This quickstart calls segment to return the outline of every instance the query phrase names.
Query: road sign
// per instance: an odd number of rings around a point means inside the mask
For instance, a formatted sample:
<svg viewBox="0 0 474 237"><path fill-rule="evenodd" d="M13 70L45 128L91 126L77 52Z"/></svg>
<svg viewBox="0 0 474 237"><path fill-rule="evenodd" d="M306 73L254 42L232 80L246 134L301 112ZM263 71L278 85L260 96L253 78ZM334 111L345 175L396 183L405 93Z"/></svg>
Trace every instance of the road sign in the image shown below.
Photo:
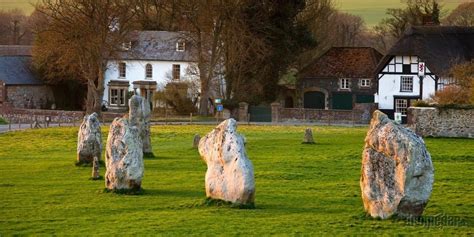
<svg viewBox="0 0 474 237"><path fill-rule="evenodd" d="M223 99L217 98L214 100L215 104L221 104L222 100Z"/></svg>
<svg viewBox="0 0 474 237"><path fill-rule="evenodd" d="M216 108L218 112L222 112L224 108L222 104L218 104Z"/></svg>

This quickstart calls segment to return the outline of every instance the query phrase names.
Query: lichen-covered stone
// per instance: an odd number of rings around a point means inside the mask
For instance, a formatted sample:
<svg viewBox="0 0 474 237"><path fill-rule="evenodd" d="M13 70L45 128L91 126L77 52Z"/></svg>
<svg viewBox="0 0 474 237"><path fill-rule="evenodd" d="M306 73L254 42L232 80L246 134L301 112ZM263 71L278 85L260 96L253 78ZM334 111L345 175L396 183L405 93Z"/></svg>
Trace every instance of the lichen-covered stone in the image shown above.
<svg viewBox="0 0 474 237"><path fill-rule="evenodd" d="M151 134L150 129L150 118L151 114L149 101L142 97L137 95L133 95L129 101L129 119L131 124L139 129L140 137L142 139L143 147L143 154L152 154L152 150L150 134Z"/></svg>
<svg viewBox="0 0 474 237"><path fill-rule="evenodd" d="M139 129L135 126L131 126L126 118L116 118L111 124L106 147L106 158L105 156L106 165L105 184L107 189L112 190L140 190L144 171L144 165L142 147L142 141L139 135Z"/></svg>
<svg viewBox="0 0 474 237"><path fill-rule="evenodd" d="M303 144L313 144L315 143L313 137L312 129L311 128L307 128L305 131L304 139L303 140Z"/></svg>
<svg viewBox="0 0 474 237"><path fill-rule="evenodd" d="M399 124L396 124L380 111L375 111L372 118L369 130L365 139L365 145L362 157L362 164L360 184L361 188L363 201L365 210L373 217L378 217L385 219L395 214L402 217L416 217L421 215L430 197L434 180L434 171L430 155L421 137L417 136L415 133Z"/></svg>
<svg viewBox="0 0 474 237"><path fill-rule="evenodd" d="M245 150L244 141L241 135L237 133L236 129L237 125L235 119L227 119L220 124L212 131L204 137L200 139L199 146L199 152L202 158L207 163L207 170L205 180L206 194L208 198L222 200L237 204L248 205L253 205L255 196L255 186L253 166L251 162L247 157Z"/></svg>
<svg viewBox="0 0 474 237"><path fill-rule="evenodd" d="M201 138L199 134L195 134L193 140L193 148L198 148L199 144L199 142Z"/></svg>
<svg viewBox="0 0 474 237"><path fill-rule="evenodd" d="M100 160L102 148L101 139L101 131L100 124L97 113L91 113L93 114L84 116L82 124L81 124L78 132L77 155L77 164L91 164L96 156Z"/></svg>

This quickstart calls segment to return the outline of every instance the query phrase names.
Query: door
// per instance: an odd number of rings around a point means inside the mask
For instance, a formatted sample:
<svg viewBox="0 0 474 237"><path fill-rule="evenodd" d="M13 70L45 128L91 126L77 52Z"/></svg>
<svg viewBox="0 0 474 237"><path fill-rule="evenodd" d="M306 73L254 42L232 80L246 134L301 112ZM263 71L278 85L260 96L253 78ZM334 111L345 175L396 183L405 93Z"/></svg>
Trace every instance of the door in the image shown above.
<svg viewBox="0 0 474 237"><path fill-rule="evenodd" d="M304 108L319 109L325 109L325 94L321 92L315 91L310 91L312 92L308 92L304 93Z"/></svg>
<svg viewBox="0 0 474 237"><path fill-rule="evenodd" d="M353 106L352 101L352 93L333 93L332 105L332 109L343 110L352 110Z"/></svg>

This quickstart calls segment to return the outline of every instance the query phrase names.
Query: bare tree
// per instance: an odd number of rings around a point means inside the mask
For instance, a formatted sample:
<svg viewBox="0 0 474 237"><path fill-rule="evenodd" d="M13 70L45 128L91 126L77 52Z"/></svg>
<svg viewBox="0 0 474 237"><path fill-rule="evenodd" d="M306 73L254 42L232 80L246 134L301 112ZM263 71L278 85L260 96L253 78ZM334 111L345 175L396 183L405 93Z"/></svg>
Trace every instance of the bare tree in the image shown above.
<svg viewBox="0 0 474 237"><path fill-rule="evenodd" d="M129 1L115 0L44 0L35 7L42 17L37 22L37 38L34 45L33 54L35 65L43 71L47 78L54 79L61 75L74 75L87 85L86 113L96 112L100 113L101 105L104 89L104 75L107 65L107 60L117 57L118 52L122 49L122 45L128 38L133 26L132 20L135 15L134 6Z"/></svg>
<svg viewBox="0 0 474 237"><path fill-rule="evenodd" d="M474 2L466 2L461 4L455 9L443 20L443 24L447 25L464 26L474 26Z"/></svg>
<svg viewBox="0 0 474 237"><path fill-rule="evenodd" d="M24 12L19 9L14 9L8 11L0 10L0 35L3 35L0 38L0 44L12 44L16 45L23 44L31 44L32 40L32 34L29 23L29 17L24 14Z"/></svg>

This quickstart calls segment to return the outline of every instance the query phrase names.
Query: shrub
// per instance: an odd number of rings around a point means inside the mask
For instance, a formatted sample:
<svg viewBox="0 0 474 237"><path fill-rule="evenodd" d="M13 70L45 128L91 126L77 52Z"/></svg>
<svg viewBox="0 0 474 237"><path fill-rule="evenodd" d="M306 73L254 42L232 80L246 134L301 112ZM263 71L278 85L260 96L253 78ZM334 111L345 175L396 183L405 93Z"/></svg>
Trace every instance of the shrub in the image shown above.
<svg viewBox="0 0 474 237"><path fill-rule="evenodd" d="M414 101L412 104L412 106L417 107L431 107L433 106L430 102L422 100L416 100L418 101Z"/></svg>
<svg viewBox="0 0 474 237"><path fill-rule="evenodd" d="M177 114L186 115L190 113L195 113L196 109L192 100L188 96L187 92L188 88L187 84L183 83L168 83L163 91L155 93L155 100L163 101L164 102L175 110Z"/></svg>
<svg viewBox="0 0 474 237"><path fill-rule="evenodd" d="M451 69L451 74L453 78L453 84L447 86L442 90L438 91L432 98L436 103L441 105L454 104L474 104L474 61L472 61L467 63L456 65Z"/></svg>
<svg viewBox="0 0 474 237"><path fill-rule="evenodd" d="M1 117L0 118L0 125L7 124L8 124L7 120Z"/></svg>

